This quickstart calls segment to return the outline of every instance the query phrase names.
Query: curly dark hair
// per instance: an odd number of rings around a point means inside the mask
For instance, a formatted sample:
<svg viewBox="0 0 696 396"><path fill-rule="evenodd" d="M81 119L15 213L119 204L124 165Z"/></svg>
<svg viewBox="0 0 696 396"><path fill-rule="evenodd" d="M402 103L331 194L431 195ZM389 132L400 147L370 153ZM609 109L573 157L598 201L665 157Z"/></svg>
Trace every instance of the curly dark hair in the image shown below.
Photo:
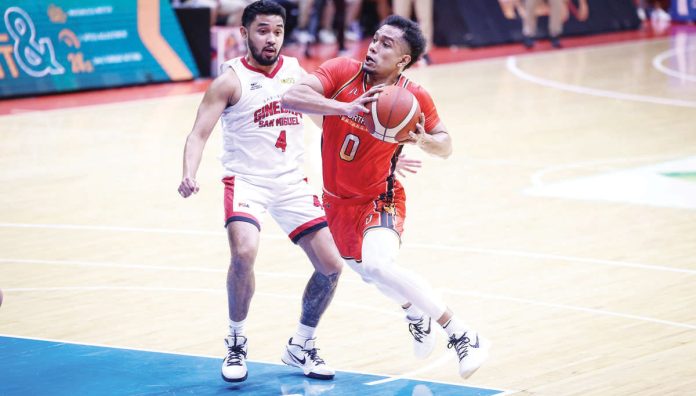
<svg viewBox="0 0 696 396"><path fill-rule="evenodd" d="M285 8L273 1L264 0L260 0L250 4L244 9L242 17L242 25L248 29L257 15L281 15L284 25L286 21L286 13Z"/></svg>
<svg viewBox="0 0 696 396"><path fill-rule="evenodd" d="M407 64L405 68L407 68L419 60L425 49L426 41L419 25L413 21L397 15L390 15L381 23L380 27L386 25L394 26L402 31L404 40L407 42L410 50L411 60L409 64Z"/></svg>

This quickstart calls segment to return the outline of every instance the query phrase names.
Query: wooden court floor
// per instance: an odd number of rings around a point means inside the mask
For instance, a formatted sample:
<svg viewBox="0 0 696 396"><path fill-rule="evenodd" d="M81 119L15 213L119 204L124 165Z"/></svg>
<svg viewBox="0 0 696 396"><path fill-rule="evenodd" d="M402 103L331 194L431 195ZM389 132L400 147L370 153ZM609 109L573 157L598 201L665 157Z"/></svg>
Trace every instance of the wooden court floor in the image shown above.
<svg viewBox="0 0 696 396"><path fill-rule="evenodd" d="M420 173L403 179L409 198L401 264L422 274L441 292L453 310L493 341L492 356L466 384L510 390L519 395L687 395L696 393L696 127L696 36L688 34L663 39L612 44L422 68L408 74L431 91L454 140L454 155L443 161L407 148L406 153L425 162ZM228 251L223 222L219 132L210 139L199 174L201 193L186 201L177 194L183 145L202 95L194 94L138 101L0 116L0 287L6 295L0 311L0 334L222 357L227 318L224 288ZM397 307L346 269L334 301L319 327L321 355L337 369L458 383L455 358L441 332L435 354L423 362L411 357L409 333ZM302 254L268 217L264 225L256 272L257 290L248 320L249 359L278 363L281 349L296 327L302 290L311 270ZM309 127L307 169L310 179L319 185L318 131Z"/></svg>

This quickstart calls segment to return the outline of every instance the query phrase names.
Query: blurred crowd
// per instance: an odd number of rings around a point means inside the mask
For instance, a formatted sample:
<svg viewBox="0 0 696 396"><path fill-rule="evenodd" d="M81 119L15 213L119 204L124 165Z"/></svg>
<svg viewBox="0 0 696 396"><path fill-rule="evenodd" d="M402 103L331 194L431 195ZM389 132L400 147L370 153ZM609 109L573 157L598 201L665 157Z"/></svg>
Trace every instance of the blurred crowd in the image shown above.
<svg viewBox="0 0 696 396"><path fill-rule="evenodd" d="M346 51L346 41L358 41L373 34L381 20L393 13L417 20L420 24L428 42L428 49L432 46L433 24L433 0L277 0L286 9L288 18L286 24L286 43L296 43L307 46L306 54L309 55L309 46L316 43L329 44L336 44L340 54ZM206 7L211 9L211 25L240 26L243 8L255 0L171 0L174 7ZM428 64L430 59L426 52L424 59Z"/></svg>
<svg viewBox="0 0 696 396"><path fill-rule="evenodd" d="M381 20L392 13L416 20L420 24L428 45L422 60L427 64L431 63L429 52L433 45L433 0L276 0L287 10L286 35L286 44L297 43L305 46L305 55L310 56L310 46L316 43L337 45L339 55L346 53L346 41L358 41L373 34ZM563 22L567 17L567 0L498 0L502 3L513 3L523 21L523 44L528 48L532 48L537 37L537 15L549 15L549 37L554 48L561 48L560 37L562 33ZM211 25L240 26L243 8L255 0L171 0L173 5L179 7L206 7L211 9ZM636 5L637 14L641 20L649 20L656 27L669 23L670 17L668 12L670 0L633 0ZM588 13L587 0L576 0L579 18L586 18Z"/></svg>

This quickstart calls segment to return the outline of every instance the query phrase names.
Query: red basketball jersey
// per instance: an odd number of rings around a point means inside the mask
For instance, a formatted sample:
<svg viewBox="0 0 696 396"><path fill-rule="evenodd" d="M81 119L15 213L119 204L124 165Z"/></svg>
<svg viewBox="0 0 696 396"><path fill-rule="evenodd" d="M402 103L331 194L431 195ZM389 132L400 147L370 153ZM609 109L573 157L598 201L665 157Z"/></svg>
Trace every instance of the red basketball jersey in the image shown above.
<svg viewBox="0 0 696 396"><path fill-rule="evenodd" d="M398 154L401 150L401 145L383 142L371 136L364 124L364 113L351 118L344 116L325 116L323 121L322 154L324 189L331 195L341 198L375 198L382 194L391 190L393 172ZM337 58L325 62L313 74L319 78L324 90L324 96L343 102L351 102L369 90L361 62L348 58ZM425 90L401 75L395 84L406 88L415 95L419 102L421 110L425 115L425 130L430 133L440 120L431 97Z"/></svg>

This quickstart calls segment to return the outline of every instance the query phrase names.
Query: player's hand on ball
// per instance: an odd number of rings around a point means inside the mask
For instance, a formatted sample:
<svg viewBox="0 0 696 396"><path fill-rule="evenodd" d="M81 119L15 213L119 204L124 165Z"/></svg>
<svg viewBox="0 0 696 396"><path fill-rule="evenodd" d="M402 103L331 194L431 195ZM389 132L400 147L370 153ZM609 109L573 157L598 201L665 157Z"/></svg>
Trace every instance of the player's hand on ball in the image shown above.
<svg viewBox="0 0 696 396"><path fill-rule="evenodd" d="M422 164L420 160L408 158L405 154L401 154L398 158L395 169L396 173L403 177L407 177L404 172L414 173L413 174L417 173L418 169L422 167Z"/></svg>
<svg viewBox="0 0 696 396"><path fill-rule="evenodd" d="M199 186L196 180L188 177L185 177L181 182L178 191L181 196L185 198L189 197L190 195L195 194L199 191Z"/></svg>
<svg viewBox="0 0 696 396"><path fill-rule="evenodd" d="M410 140L408 140L411 144L415 144L422 148L434 139L431 136L425 132L424 128L425 118L424 113L421 113L420 120L416 125L416 130L409 132Z"/></svg>
<svg viewBox="0 0 696 396"><path fill-rule="evenodd" d="M345 115L351 117L356 115L360 113L368 113L369 109L365 106L370 103L377 100L376 94L382 91L386 84L379 84L374 86L367 91L362 95L352 102L348 103L346 108Z"/></svg>

